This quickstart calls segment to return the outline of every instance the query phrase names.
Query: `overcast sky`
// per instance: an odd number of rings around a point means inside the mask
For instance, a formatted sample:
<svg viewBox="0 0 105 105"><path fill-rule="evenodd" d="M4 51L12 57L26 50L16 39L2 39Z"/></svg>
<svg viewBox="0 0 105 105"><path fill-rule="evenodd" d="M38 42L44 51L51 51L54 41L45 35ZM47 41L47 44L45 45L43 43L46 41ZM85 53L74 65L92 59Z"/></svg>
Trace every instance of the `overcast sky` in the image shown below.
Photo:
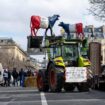
<svg viewBox="0 0 105 105"><path fill-rule="evenodd" d="M105 23L98 22L90 15L88 15L88 11L86 10L90 7L89 6L88 0L0 0L0 37L10 37L14 39L19 45L26 50L27 44L27 35L30 35L30 26L29 28L30 23L30 19L31 15L35 15L46 16L46 17L51 16L54 14L58 14L61 16L59 21L57 22L55 28L54 26L54 30L55 34L59 34L60 27L57 26L57 25L60 21L64 21L64 22L73 24L77 22L81 22L85 25L83 26L93 24L96 26L99 26ZM41 31L38 33L43 35L43 30Z"/></svg>

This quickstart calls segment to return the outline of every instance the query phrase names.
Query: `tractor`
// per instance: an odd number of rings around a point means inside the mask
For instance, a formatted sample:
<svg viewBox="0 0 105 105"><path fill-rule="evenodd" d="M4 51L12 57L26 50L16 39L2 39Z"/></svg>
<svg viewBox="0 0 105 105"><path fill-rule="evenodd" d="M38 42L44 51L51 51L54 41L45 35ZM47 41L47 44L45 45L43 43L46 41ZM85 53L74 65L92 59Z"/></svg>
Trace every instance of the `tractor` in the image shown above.
<svg viewBox="0 0 105 105"><path fill-rule="evenodd" d="M87 40L83 39L83 30L82 25L81 23L74 25L72 25L66 24L62 22L58 25L60 26L64 29L68 36L66 39L63 35L59 36L56 36L52 34L54 32L51 32L51 36L46 35L46 31L44 36L40 36L32 35L28 37L28 49L40 49L40 51L44 52L45 56L45 59L47 55L47 63L46 61L44 67L38 70L37 79L37 86L39 91L43 91L45 92L49 91L54 92L60 92L64 89L66 91L73 91L77 86L77 89L81 92L85 91L89 91L90 86L91 88L92 73L90 67L91 64L88 58L87 50L88 48L86 45L86 41ZM76 38L71 38L70 36L70 32L72 32L72 30L78 34L78 37ZM58 15L53 15L57 17L57 19L54 18L53 18L55 21L53 21L54 24L58 19ZM49 21L49 23L51 27L51 30L53 25L51 25L52 22ZM37 21L36 17L35 18ZM37 23L36 20L35 22ZM32 26L31 28L33 29ZM35 25L37 25L36 23Z"/></svg>
<svg viewBox="0 0 105 105"><path fill-rule="evenodd" d="M61 36L58 36L54 37L46 37L46 44L44 48L46 49L46 53L48 57L48 61L44 68L43 68L38 71L37 80L37 86L39 91L44 91L46 92L50 90L52 92L59 92L63 89L66 91L72 91L77 87L80 92L87 91L89 91L89 89L91 86L92 72L91 74L90 66L91 64L86 55L83 57L82 58L82 54L84 54L82 49L83 49L84 44L82 40L76 39L66 39Z"/></svg>

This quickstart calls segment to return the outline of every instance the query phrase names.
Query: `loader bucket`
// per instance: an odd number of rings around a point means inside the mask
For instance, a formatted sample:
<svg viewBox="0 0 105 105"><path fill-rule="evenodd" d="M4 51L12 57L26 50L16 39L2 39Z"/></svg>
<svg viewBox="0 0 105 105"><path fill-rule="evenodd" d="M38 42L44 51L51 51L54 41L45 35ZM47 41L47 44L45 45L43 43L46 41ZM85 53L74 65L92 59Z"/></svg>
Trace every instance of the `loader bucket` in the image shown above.
<svg viewBox="0 0 105 105"><path fill-rule="evenodd" d="M40 36L29 36L27 37L28 41L28 48L40 48L41 47L42 39L44 37Z"/></svg>
<svg viewBox="0 0 105 105"><path fill-rule="evenodd" d="M34 36L28 36L27 39L27 53L30 55L43 55L45 51L44 47L42 50L41 46L43 37L42 36L38 36L32 37Z"/></svg>

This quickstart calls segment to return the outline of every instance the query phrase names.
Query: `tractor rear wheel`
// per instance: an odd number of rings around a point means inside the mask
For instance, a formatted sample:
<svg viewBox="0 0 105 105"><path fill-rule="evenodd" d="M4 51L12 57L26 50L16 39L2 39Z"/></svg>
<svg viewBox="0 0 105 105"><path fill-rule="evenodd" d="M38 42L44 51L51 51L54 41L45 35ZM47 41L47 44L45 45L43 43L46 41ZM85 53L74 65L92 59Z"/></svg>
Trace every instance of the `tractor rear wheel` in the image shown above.
<svg viewBox="0 0 105 105"><path fill-rule="evenodd" d="M60 67L56 67L52 64L50 64L49 69L49 78L48 76L49 80L49 86L51 91L54 92L60 92L62 89L64 82L64 72L61 71L65 71L61 68Z"/></svg>
<svg viewBox="0 0 105 105"><path fill-rule="evenodd" d="M64 89L66 92L70 92L74 90L75 86L73 84L65 83L64 85Z"/></svg>
<svg viewBox="0 0 105 105"><path fill-rule="evenodd" d="M45 77L43 73L41 72L39 72L37 76L37 87L39 91L42 91L47 92L49 89L49 87L45 79Z"/></svg>

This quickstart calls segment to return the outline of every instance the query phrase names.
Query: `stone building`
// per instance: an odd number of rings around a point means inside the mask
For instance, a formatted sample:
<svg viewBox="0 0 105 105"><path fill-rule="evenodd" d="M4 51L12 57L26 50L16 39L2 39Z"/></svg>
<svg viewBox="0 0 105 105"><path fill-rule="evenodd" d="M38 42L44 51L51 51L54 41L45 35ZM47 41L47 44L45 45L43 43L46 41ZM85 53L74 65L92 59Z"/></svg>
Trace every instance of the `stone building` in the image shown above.
<svg viewBox="0 0 105 105"><path fill-rule="evenodd" d="M96 42L101 43L101 49L102 63L101 61L102 65L105 65L105 25L99 27L95 27L92 25L88 25L90 26L86 26L84 29L85 38L86 37L87 37L89 42Z"/></svg>
<svg viewBox="0 0 105 105"><path fill-rule="evenodd" d="M89 37L87 38L93 37L94 33L94 26L92 25L87 25L89 26L85 26L84 31L85 37Z"/></svg>
<svg viewBox="0 0 105 105"><path fill-rule="evenodd" d="M89 26L85 26L84 31L85 37L91 38L89 37L101 38L105 38L105 25L99 27L95 27L92 25L87 25Z"/></svg>
<svg viewBox="0 0 105 105"><path fill-rule="evenodd" d="M28 59L29 57L25 51L18 45L10 38L0 38L0 61L2 64L4 68L9 68L11 70L15 67L18 69L16 70L20 70L20 68L24 68L25 69L31 67L35 68L34 67L32 64L33 63L28 63L31 62L30 59Z"/></svg>
<svg viewBox="0 0 105 105"><path fill-rule="evenodd" d="M25 68L30 69L33 71L37 71L39 69L38 66L38 62L35 58L31 57L27 57L27 67Z"/></svg>

